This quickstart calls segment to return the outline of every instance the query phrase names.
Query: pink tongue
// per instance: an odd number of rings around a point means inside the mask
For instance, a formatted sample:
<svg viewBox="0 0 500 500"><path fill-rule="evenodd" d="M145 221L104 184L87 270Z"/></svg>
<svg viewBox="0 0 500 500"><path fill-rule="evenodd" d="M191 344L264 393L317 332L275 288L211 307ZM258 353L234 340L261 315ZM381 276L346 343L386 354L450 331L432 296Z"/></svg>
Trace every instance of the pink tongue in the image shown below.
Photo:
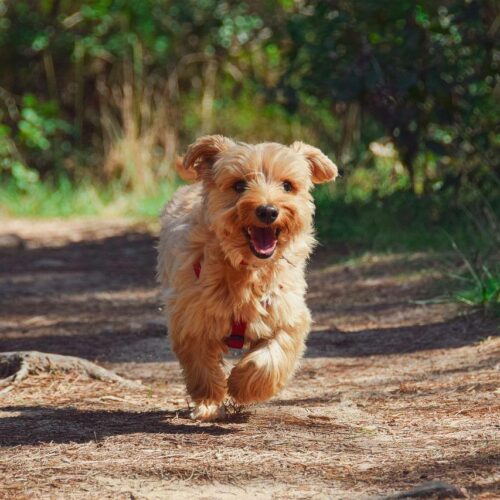
<svg viewBox="0 0 500 500"><path fill-rule="evenodd" d="M275 231L271 228L253 227L251 230L252 238L252 242L255 249L258 253L268 254L274 250L277 241L275 235Z"/></svg>

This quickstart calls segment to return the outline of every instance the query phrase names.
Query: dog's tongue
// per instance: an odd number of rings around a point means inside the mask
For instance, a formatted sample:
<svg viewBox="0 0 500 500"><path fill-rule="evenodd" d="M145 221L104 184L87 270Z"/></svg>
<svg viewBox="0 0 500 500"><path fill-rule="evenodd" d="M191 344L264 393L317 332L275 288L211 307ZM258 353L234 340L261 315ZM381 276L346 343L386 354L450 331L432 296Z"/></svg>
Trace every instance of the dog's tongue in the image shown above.
<svg viewBox="0 0 500 500"><path fill-rule="evenodd" d="M251 228L251 235L252 243L255 249L259 253L268 255L273 252L277 244L277 240L275 234L275 230L269 227L258 227L256 226Z"/></svg>

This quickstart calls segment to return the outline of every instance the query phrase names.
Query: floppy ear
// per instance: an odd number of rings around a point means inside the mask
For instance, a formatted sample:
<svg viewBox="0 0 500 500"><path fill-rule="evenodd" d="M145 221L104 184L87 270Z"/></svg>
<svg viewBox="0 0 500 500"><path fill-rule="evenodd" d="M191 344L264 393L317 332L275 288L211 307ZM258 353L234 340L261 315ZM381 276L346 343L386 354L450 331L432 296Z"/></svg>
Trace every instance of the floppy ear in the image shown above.
<svg viewBox="0 0 500 500"><path fill-rule="evenodd" d="M183 157L177 156L175 160L175 168L180 178L187 182L195 182L197 179L197 172L193 169L185 169L183 162Z"/></svg>
<svg viewBox="0 0 500 500"><path fill-rule="evenodd" d="M328 182L336 179L338 175L338 167L325 155L317 148L299 141L295 141L290 147L295 152L304 156L310 167L312 181L316 184Z"/></svg>
<svg viewBox="0 0 500 500"><path fill-rule="evenodd" d="M189 180L200 179L204 172L211 168L217 159L217 155L235 145L232 140L221 135L212 135L210 136L204 136L198 139L192 144L188 148L182 162L182 168L178 164L178 170L182 178L188 177Z"/></svg>

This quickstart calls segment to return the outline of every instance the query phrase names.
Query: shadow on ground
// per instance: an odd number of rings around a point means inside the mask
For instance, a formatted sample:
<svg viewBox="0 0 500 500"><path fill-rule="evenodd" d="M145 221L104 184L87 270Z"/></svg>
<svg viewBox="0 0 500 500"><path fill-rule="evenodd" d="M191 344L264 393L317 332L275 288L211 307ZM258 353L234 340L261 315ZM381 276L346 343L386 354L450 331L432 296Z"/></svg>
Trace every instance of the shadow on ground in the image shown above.
<svg viewBox="0 0 500 500"><path fill-rule="evenodd" d="M487 336L499 336L500 332L487 322L485 322L481 314L471 316L451 319L447 321L422 325L364 330L352 332L331 331L321 332L312 332L308 340L308 346L307 357L339 357L384 355L410 353L424 350L457 348L480 342Z"/></svg>
<svg viewBox="0 0 500 500"><path fill-rule="evenodd" d="M65 322L54 325L54 329L65 328L65 334L38 334L33 336L28 333L12 338L2 338L0 333L0 352L13 351L26 351L31 350L83 357L87 359L114 363L133 362L153 362L172 361L174 357L169 348L165 327L158 325L146 325L143 329L137 330L119 329L111 330L106 327L101 330L90 327L95 333L81 332L81 325L67 331Z"/></svg>
<svg viewBox="0 0 500 500"><path fill-rule="evenodd" d="M458 348L480 342L486 336L499 336L498 331L486 328L479 314L477 317L469 317L467 321L461 318L433 324L402 327L364 330L354 332L328 331L312 332L307 343L306 357L330 357L337 358L410 353L433 349ZM161 362L171 361L175 359L168 346L168 342L165 328L159 325L147 325L139 331L105 329L91 333L78 332L76 326L73 333L64 321L54 327L61 328L68 334L52 335L39 334L32 336L29 332L17 337L3 338L0 334L0 351L18 351L32 350L84 357L88 359L109 362Z"/></svg>
<svg viewBox="0 0 500 500"><path fill-rule="evenodd" d="M155 238L147 233L129 232L118 236L67 244L63 246L19 249L15 251L0 249L0 351L34 350L79 356L89 359L110 362L168 361L173 359L167 343L155 278ZM380 325L396 310L410 312L417 307L410 301L429 295L425 278L421 280L394 279L394 275L418 271L426 265L428 257L420 255L412 257L396 255L392 261L385 258L356 265L330 265L336 257L346 258L334 248L323 248L311 265L309 303L315 318L325 319L325 329L312 332L308 344L307 357L340 357L380 355L415 352L420 350L454 348L476 343L486 335L498 335L498 331L477 315L435 322L430 317L409 326L370 328L360 327L348 332L332 326L339 315L356 321L362 316L375 317Z"/></svg>
<svg viewBox="0 0 500 500"><path fill-rule="evenodd" d="M42 292L50 292L46 288L52 286L51 293L55 295L62 294L66 296L88 292L112 292L131 288L155 286L156 252L155 248L156 240L149 233L131 232L121 235L95 240L70 243L62 246L18 249L15 251L0 249L0 297L9 299L10 305L0 300L0 307L9 310L8 306L14 306L16 297L29 297Z"/></svg>
<svg viewBox="0 0 500 500"><path fill-rule="evenodd" d="M214 425L183 424L178 422L179 412L183 417L187 417L187 412L159 411L147 411L139 412L116 410L111 411L99 410L81 410L69 407L48 407L13 406L2 408L2 412L13 412L13 416L0 419L0 447L8 447L46 443L97 442L105 437L139 433L152 434L158 434L165 437L176 434L203 434L217 436L233 433L238 430Z"/></svg>

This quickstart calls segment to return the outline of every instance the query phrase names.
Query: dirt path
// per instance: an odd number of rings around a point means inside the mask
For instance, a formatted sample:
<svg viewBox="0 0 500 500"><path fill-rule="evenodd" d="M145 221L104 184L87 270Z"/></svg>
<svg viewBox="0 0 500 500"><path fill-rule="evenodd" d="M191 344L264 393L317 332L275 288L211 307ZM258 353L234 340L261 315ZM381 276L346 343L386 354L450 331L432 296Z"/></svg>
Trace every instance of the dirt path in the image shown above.
<svg viewBox="0 0 500 500"><path fill-rule="evenodd" d="M405 490L434 479L450 483L472 498L500 498L500 343L498 322L475 315L461 315L455 306L426 300L441 295L440 267L427 255L370 255L349 261L334 248L319 251L309 271L309 303L316 321L302 366L291 385L275 399L229 421L212 425L190 422L178 366L169 350L154 278L154 228L122 222L0 222L0 235L14 233L24 240L24 248L5 248L18 244L11 237L0 251L0 351L35 350L80 356L92 360L129 378L143 380L150 389L134 390L73 375L43 374L31 377L0 397L0 498L365 498Z"/></svg>

